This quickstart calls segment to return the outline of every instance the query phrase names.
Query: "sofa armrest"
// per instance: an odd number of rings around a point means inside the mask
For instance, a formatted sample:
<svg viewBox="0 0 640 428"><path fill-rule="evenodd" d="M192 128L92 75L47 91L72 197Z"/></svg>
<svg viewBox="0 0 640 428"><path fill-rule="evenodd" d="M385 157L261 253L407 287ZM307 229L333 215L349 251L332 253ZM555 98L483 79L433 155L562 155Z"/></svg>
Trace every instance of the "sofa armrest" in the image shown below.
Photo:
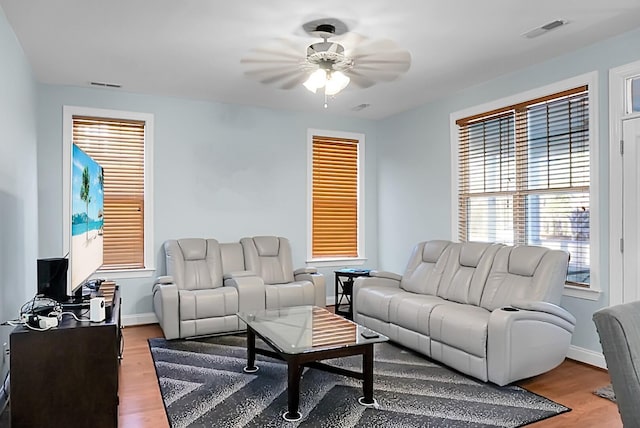
<svg viewBox="0 0 640 428"><path fill-rule="evenodd" d="M174 283L174 278L171 276L168 275L164 276L160 276L155 279L154 284L169 284Z"/></svg>
<svg viewBox="0 0 640 428"><path fill-rule="evenodd" d="M314 305L322 308L326 307L326 289L325 278L323 274L317 272L316 268L302 268L304 269L299 269L294 272L294 279L297 281L309 281L313 284L315 297L314 298ZM308 269L311 269L312 271L307 272Z"/></svg>
<svg viewBox="0 0 640 428"><path fill-rule="evenodd" d="M576 322L576 318L570 313L561 307L557 305L548 302L523 300L517 300L512 303L511 307L523 310L541 312L550 314L561 318L571 324L575 326Z"/></svg>
<svg viewBox="0 0 640 428"><path fill-rule="evenodd" d="M294 270L294 276L302 274L314 274L318 273L317 268L315 267L307 266L309 267L304 267Z"/></svg>
<svg viewBox="0 0 640 428"><path fill-rule="evenodd" d="M252 312L265 309L265 290L264 281L259 277L250 271L241 271L224 275L224 286L228 287L232 287L236 289L238 294L238 306L239 312Z"/></svg>
<svg viewBox="0 0 640 428"><path fill-rule="evenodd" d="M175 339L180 337L179 315L179 297L177 285L173 283L173 279L169 276L165 276L157 278L152 289L153 299L153 307L160 326L164 333L166 340Z"/></svg>
<svg viewBox="0 0 640 428"><path fill-rule="evenodd" d="M566 316L559 316L546 311L539 311L519 309L514 307L497 308L491 313L488 326L487 349L487 358L488 380L501 386L525 378L537 375L555 368L565 359L570 343L575 324L569 321Z"/></svg>
<svg viewBox="0 0 640 428"><path fill-rule="evenodd" d="M373 270L369 272L369 276L371 277L382 278L391 279L399 282L402 278L402 276L396 273L391 272L387 271L379 271Z"/></svg>
<svg viewBox="0 0 640 428"><path fill-rule="evenodd" d="M247 277L258 276L252 271L244 270L246 271L236 271L228 273L223 275L224 280L238 278Z"/></svg>

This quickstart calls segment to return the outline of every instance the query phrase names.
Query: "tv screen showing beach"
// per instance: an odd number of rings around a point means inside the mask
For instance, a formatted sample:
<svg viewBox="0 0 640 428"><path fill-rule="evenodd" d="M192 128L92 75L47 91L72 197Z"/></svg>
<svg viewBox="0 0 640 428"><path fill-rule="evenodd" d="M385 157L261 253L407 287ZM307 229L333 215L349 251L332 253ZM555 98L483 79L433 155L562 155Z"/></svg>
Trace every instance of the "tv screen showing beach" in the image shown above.
<svg viewBox="0 0 640 428"><path fill-rule="evenodd" d="M98 269L103 265L103 223L104 193L103 170L100 165L77 146L73 143L72 164L72 206L70 259L71 271L71 278L69 290L69 294Z"/></svg>

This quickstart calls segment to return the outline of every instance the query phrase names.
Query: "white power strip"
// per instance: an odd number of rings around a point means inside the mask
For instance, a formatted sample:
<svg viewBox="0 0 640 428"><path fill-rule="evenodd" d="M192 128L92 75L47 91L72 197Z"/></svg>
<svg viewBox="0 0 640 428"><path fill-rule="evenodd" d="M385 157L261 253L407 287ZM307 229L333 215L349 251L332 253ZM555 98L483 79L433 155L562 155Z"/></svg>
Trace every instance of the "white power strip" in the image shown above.
<svg viewBox="0 0 640 428"><path fill-rule="evenodd" d="M53 317L39 316L39 327L42 329L47 329L55 327L59 326L58 325L58 319L57 317Z"/></svg>

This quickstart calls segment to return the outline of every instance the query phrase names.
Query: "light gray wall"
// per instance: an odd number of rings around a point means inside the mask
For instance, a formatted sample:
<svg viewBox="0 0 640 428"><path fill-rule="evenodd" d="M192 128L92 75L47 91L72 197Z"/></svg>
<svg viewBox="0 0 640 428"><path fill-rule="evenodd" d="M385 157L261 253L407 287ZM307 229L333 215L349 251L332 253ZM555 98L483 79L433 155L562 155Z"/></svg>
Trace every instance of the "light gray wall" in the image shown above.
<svg viewBox="0 0 640 428"><path fill-rule="evenodd" d="M241 237L256 235L281 235L289 238L293 247L295 267L304 267L307 239L307 128L364 133L366 137L365 194L365 234L367 265L377 266L377 197L376 174L377 142L375 122L334 116L328 111L324 114L308 114L166 97L142 95L110 90L41 85L39 89L38 124L38 153L40 217L39 227L41 257L62 257L62 106L69 105L154 113L155 130L154 157L154 252L160 263L161 245L166 239L188 237L213 237L222 242L238 241ZM151 289L152 279L118 280L122 287L123 313L127 315L152 312ZM323 269L327 276L328 294L333 295L333 275L330 269Z"/></svg>
<svg viewBox="0 0 640 428"><path fill-rule="evenodd" d="M21 48L1 8L0 10L0 112L0 318L0 322L16 318L21 305L35 294L36 286L36 265L38 240L37 225L38 207L37 202L36 125L36 88L31 69ZM7 343L11 327L0 327L0 345ZM3 380L8 367L8 361L0 355L0 381Z"/></svg>
<svg viewBox="0 0 640 428"><path fill-rule="evenodd" d="M635 47L640 46L640 29L620 36L459 92L451 96L379 122L378 169L379 192L378 197L379 257L383 270L402 271L413 245L421 240L451 238L451 220L450 138L449 119L450 113L520 93L592 71L598 71L599 119L598 125L600 206L591 208L598 210L600 235L600 272L603 294L598 302L568 297L563 298L562 305L577 317L578 324L572 340L575 346L598 352L601 348L591 317L594 311L608 304L609 283L608 252L609 157L608 90L608 72L610 68L639 60L640 53Z"/></svg>

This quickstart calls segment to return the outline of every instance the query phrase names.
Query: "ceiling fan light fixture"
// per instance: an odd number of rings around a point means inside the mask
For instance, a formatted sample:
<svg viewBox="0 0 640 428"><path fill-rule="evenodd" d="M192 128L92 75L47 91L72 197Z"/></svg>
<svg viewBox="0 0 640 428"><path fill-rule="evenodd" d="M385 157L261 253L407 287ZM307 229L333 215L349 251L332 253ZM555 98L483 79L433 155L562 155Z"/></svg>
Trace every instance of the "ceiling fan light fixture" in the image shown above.
<svg viewBox="0 0 640 428"><path fill-rule="evenodd" d="M322 69L318 69L310 75L308 79L303 84L308 90L314 93L320 88L324 87L327 80L326 71Z"/></svg>
<svg viewBox="0 0 640 428"><path fill-rule="evenodd" d="M345 88L350 83L350 78L343 73L339 71L334 71L327 74L327 79L325 89L325 94L331 96L335 95Z"/></svg>

